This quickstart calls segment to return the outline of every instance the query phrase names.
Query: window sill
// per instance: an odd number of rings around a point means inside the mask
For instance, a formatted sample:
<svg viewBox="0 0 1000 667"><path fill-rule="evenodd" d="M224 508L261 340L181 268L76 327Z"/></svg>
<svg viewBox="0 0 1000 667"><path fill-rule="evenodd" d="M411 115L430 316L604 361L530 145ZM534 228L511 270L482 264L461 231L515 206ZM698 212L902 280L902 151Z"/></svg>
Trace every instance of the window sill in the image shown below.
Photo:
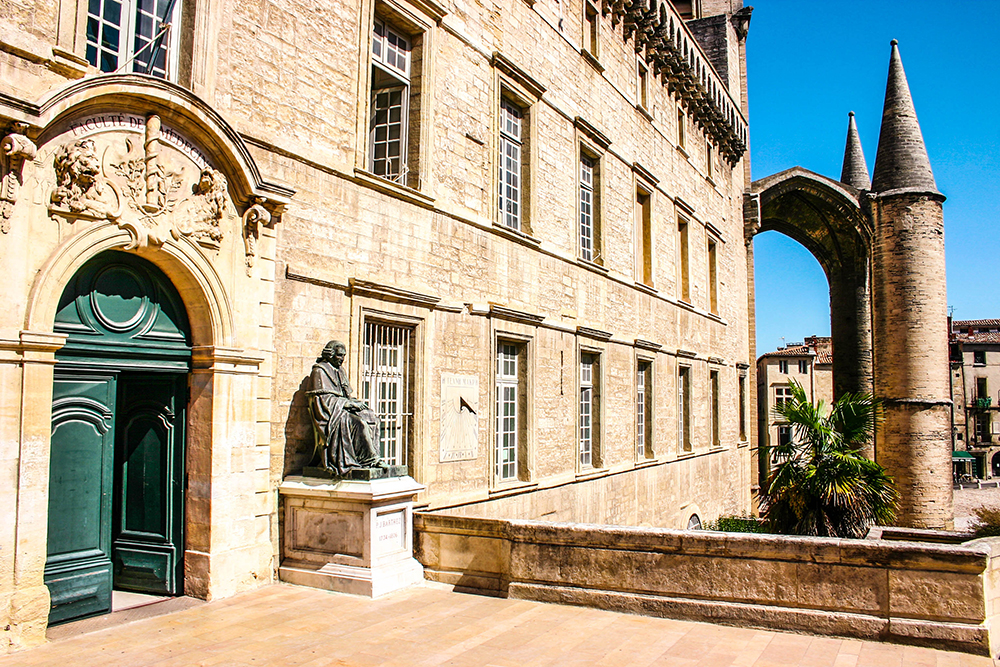
<svg viewBox="0 0 1000 667"><path fill-rule="evenodd" d="M679 452L676 458L678 461L687 459L694 458L699 454L693 450L685 451Z"/></svg>
<svg viewBox="0 0 1000 667"><path fill-rule="evenodd" d="M510 228L494 221L492 225L493 230L512 240L523 242L536 246L540 246L541 242L540 240L524 232Z"/></svg>
<svg viewBox="0 0 1000 667"><path fill-rule="evenodd" d="M659 296L659 291L652 286L644 283L638 282L634 282L634 287L639 290L655 296Z"/></svg>
<svg viewBox="0 0 1000 667"><path fill-rule="evenodd" d="M661 464L665 462L660 459L655 457L653 458L641 459L634 462L633 469L637 469L651 467Z"/></svg>
<svg viewBox="0 0 1000 667"><path fill-rule="evenodd" d="M427 208L433 207L435 199L413 188L385 179L366 170L356 168L354 174L355 180L362 184L384 193L401 198L411 203Z"/></svg>
<svg viewBox="0 0 1000 667"><path fill-rule="evenodd" d="M583 481L605 476L609 474L609 469L605 468L587 468L576 473L576 481Z"/></svg>
<svg viewBox="0 0 1000 667"><path fill-rule="evenodd" d="M609 269L601 264L596 263L592 261L581 258L577 258L577 262L582 266L588 269L600 272L605 274L609 274Z"/></svg>
<svg viewBox="0 0 1000 667"><path fill-rule="evenodd" d="M650 111L640 104L636 104L635 108L639 113L641 115L650 123L654 122L654 118Z"/></svg>
<svg viewBox="0 0 1000 667"><path fill-rule="evenodd" d="M489 490L489 498L491 499L520 494L527 491L538 489L538 482L528 482L517 480L515 481L509 481L500 483L497 487Z"/></svg>
<svg viewBox="0 0 1000 667"><path fill-rule="evenodd" d="M687 151L683 145L679 144L676 145L676 150L683 155L685 159L689 159L690 157Z"/></svg>
<svg viewBox="0 0 1000 667"><path fill-rule="evenodd" d="M600 63L596 55L592 53L587 49L583 47L581 54L586 62L594 68L598 73L602 73L605 71L605 67Z"/></svg>
<svg viewBox="0 0 1000 667"><path fill-rule="evenodd" d="M750 443L748 439L742 439L744 440L740 440L737 444L737 448L744 448L749 447Z"/></svg>

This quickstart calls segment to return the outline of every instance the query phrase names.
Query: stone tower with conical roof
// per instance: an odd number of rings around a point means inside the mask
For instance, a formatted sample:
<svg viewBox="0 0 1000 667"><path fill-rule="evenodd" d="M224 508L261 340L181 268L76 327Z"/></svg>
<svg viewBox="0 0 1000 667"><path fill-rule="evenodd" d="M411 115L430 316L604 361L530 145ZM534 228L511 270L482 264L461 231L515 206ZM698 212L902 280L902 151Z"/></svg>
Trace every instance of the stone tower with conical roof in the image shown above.
<svg viewBox="0 0 1000 667"><path fill-rule="evenodd" d="M854 113L852 110L849 114L849 122L842 173L840 181L861 190L871 190L871 182L854 117Z"/></svg>
<svg viewBox="0 0 1000 667"><path fill-rule="evenodd" d="M951 455L947 328L947 306L942 204L945 198L937 189L896 43L893 39L879 142L869 201L874 232L872 262L875 393L883 400L885 419L877 438L876 459L894 478L901 496L898 525L927 528L951 528L952 522ZM852 156L850 129L842 181L857 178L861 171ZM848 160L854 164L848 174Z"/></svg>

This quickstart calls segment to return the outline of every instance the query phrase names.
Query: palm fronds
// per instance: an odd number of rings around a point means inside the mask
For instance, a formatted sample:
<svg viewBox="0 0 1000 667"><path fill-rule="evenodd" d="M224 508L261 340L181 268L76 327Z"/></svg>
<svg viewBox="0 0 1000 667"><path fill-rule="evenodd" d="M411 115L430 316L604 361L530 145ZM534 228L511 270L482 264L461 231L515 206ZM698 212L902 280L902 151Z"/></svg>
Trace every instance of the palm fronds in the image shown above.
<svg viewBox="0 0 1000 667"><path fill-rule="evenodd" d="M809 401L802 386L794 382L790 385L792 398L775 407L774 413L792 428L790 441L772 448L772 471L760 496L762 514L772 529L778 533L838 537L862 537L872 524L887 524L894 519L898 495L893 482L880 465L864 457L861 450L873 439L876 422L881 418L880 404L873 396L866 394L842 395L827 412L822 402L815 405Z"/></svg>

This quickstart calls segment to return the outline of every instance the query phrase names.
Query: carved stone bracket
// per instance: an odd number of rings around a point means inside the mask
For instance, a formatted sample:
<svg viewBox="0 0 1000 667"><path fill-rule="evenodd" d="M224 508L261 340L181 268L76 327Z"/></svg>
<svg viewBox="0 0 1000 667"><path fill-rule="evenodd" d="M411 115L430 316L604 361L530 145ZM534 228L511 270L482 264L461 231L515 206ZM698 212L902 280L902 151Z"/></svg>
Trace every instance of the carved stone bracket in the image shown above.
<svg viewBox="0 0 1000 667"><path fill-rule="evenodd" d="M22 168L25 161L33 159L36 153L36 145L25 135L28 126L24 123L14 123L10 131L0 143L0 232L5 234L9 232L10 226L10 218L17 200L19 190L23 183Z"/></svg>
<svg viewBox="0 0 1000 667"><path fill-rule="evenodd" d="M760 231L761 223L760 195L755 193L745 193L743 206L744 220L744 238L745 244L749 246L754 236Z"/></svg>
<svg viewBox="0 0 1000 667"><path fill-rule="evenodd" d="M243 232L246 256L246 271L248 276L252 274L252 269L255 263L257 255L257 245L260 234L260 228L269 224L271 220L271 213L263 206L265 199L261 197L253 197L252 205L248 207L243 216Z"/></svg>

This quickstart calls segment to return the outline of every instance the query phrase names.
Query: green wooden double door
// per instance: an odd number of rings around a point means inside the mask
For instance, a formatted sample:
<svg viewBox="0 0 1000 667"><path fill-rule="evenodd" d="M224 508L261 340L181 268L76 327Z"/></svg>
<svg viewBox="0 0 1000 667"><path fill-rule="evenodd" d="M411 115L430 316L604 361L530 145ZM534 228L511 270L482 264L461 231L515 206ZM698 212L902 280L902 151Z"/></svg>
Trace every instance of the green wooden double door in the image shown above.
<svg viewBox="0 0 1000 667"><path fill-rule="evenodd" d="M190 346L186 313L175 289L160 271L144 260L124 253L105 252L84 266L64 292L54 330L70 334L66 347L58 353L53 388L48 517L48 545L45 577L52 603L49 620L52 624L111 611L112 589L176 596L183 592L185 434Z"/></svg>

